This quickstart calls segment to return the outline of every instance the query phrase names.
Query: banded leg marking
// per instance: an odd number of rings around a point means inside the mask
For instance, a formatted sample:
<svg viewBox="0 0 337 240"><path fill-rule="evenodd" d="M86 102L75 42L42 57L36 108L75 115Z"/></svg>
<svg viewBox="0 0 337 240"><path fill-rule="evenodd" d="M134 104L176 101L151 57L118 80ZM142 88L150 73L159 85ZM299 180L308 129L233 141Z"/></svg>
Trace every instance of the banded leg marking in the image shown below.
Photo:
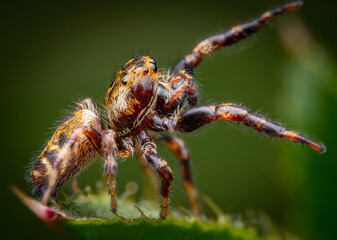
<svg viewBox="0 0 337 240"><path fill-rule="evenodd" d="M245 109L231 104L222 104L214 106L203 106L187 110L178 120L175 127L177 131L184 132L190 132L195 130L209 123L222 119L227 120L238 123L242 123L256 131L272 137L285 138L295 142L308 145L309 147L318 152L322 153L326 151L326 148L322 145L312 141L292 131L286 129L270 121L263 117L258 116L250 113Z"/></svg>
<svg viewBox="0 0 337 240"><path fill-rule="evenodd" d="M278 15L286 12L293 11L299 9L303 2L298 1L296 2L292 2L264 13L258 18L232 27L231 29L223 33L220 33L209 37L197 44L190 54L185 55L178 63L173 69L173 73L176 73L182 70L186 70L188 73L192 74L194 68L200 64L205 54L209 54L222 47L231 45L258 32L262 27L266 23L271 20Z"/></svg>
<svg viewBox="0 0 337 240"><path fill-rule="evenodd" d="M165 219L166 215L169 201L169 192L171 188L171 183L173 179L172 172L166 161L157 155L156 148L155 144L152 141L149 135L143 130L139 133L137 137L141 145L141 149L143 154L143 158L153 167L153 169L157 171L162 180L161 189L161 193L162 199L160 217Z"/></svg>
<svg viewBox="0 0 337 240"><path fill-rule="evenodd" d="M190 160L189 153L182 140L170 134L165 134L165 135L164 139L165 143L176 156L179 160L181 176L182 178L183 184L187 193L188 198L192 208L192 210L195 215L199 215L200 213L200 208L199 210L197 191L193 184L190 164Z"/></svg>
<svg viewBox="0 0 337 240"><path fill-rule="evenodd" d="M147 161L143 158L141 150L139 146L137 146L135 150L136 150L136 154L140 164L149 180L150 180L151 184L153 187L156 193L159 193L159 191L158 187L156 183L156 177L151 169L146 162Z"/></svg>
<svg viewBox="0 0 337 240"><path fill-rule="evenodd" d="M110 195L111 199L111 209L113 213L116 213L117 209L116 192L116 181L115 179L117 171L117 162L115 158L115 157L117 150L117 146L115 140L116 133L112 130L110 129L105 132L103 140L103 145L105 162L104 167L105 165L105 172L107 176L107 181Z"/></svg>
<svg viewBox="0 0 337 240"><path fill-rule="evenodd" d="M68 158L72 151L74 145L83 132L85 128L76 128L70 136L66 143L64 145L59 152L57 157L50 172L48 176L48 186L46 190L43 195L41 202L46 205L54 189L57 180L59 169L60 166L65 159Z"/></svg>

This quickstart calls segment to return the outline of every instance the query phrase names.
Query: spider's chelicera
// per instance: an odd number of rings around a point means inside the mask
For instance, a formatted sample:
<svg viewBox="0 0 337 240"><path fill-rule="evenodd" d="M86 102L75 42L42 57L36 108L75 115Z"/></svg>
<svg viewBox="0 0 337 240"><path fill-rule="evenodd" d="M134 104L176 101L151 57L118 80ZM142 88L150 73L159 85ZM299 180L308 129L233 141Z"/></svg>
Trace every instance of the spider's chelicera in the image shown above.
<svg viewBox="0 0 337 240"><path fill-rule="evenodd" d="M160 216L165 219L169 201L169 193L173 179L172 172L166 161L157 154L156 146L152 140L164 141L180 161L180 168L183 181L193 211L197 216L200 212L197 202L197 192L192 182L188 151L181 140L174 135L175 132L185 133L193 131L209 123L219 120L227 120L238 123L242 123L254 130L272 137L284 138L307 145L316 151L321 152L326 151L323 146L278 125L260 116L250 113L244 108L228 103L204 106L197 106L197 96L193 76L193 69L202 62L202 57L222 47L230 45L259 31L262 26L278 14L298 9L301 3L294 2L264 13L259 18L233 27L226 32L214 35L202 41L195 46L192 52L184 56L172 70L169 76L160 74L157 70L157 62L149 56L140 56L130 60L121 67L107 91L105 104L108 120L107 127L102 121L91 99L85 99L77 104L77 109L70 117L59 126L30 171L30 180L33 186L33 191L42 197L42 203L47 204L51 194L67 180L76 174L98 154L104 159L105 172L108 180L108 186L111 197L111 208L114 213L117 207L115 198L117 157L126 158L133 154L134 150L138 153L143 167L150 173L149 166L158 173L161 179L161 194L162 198Z"/></svg>

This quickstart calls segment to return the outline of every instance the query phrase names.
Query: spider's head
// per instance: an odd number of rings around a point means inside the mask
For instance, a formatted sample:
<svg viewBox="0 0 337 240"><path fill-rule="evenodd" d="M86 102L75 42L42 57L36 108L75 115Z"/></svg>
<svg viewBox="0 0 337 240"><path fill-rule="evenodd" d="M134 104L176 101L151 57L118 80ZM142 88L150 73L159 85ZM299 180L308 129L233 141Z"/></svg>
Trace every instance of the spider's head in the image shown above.
<svg viewBox="0 0 337 240"><path fill-rule="evenodd" d="M136 125L138 126L147 114L154 103L157 96L158 76L156 63L154 59L148 56L141 56L130 60L123 65L118 71L108 90L106 97L106 105L109 121L115 131L129 131L127 129L133 129Z"/></svg>

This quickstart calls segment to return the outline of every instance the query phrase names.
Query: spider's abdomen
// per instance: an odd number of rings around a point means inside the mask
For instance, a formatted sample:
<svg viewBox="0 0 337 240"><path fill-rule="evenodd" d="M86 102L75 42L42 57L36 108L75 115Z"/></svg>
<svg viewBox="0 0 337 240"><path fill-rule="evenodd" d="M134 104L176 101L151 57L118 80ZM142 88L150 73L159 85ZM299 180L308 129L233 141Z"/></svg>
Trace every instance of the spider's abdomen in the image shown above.
<svg viewBox="0 0 337 240"><path fill-rule="evenodd" d="M87 109L84 109L77 111L69 118L59 126L43 151L38 158L30 172L30 181L33 185L33 191L39 195L43 194L48 185L48 178L58 154L67 141L74 130L80 127L93 127L97 132L101 132L101 124L100 126L98 116L93 112ZM85 135L82 135L71 150L70 157L63 161L59 169L59 174L56 183L56 187L60 186L68 179L89 163L95 157L95 150L94 148Z"/></svg>

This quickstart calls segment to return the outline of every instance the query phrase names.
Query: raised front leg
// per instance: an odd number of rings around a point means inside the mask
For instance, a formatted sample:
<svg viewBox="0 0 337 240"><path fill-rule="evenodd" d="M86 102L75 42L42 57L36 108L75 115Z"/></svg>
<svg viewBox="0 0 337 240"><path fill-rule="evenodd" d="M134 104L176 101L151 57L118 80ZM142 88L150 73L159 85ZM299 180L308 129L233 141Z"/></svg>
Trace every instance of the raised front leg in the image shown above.
<svg viewBox="0 0 337 240"><path fill-rule="evenodd" d="M303 3L299 1L297 2L293 2L266 12L264 13L258 18L248 22L234 26L229 30L223 33L218 34L211 36L197 44L194 48L192 52L184 56L173 69L173 73L176 73L182 70L185 70L189 73L193 74L193 69L201 63L204 54L209 54L222 47L230 45L250 36L260 30L264 24L272 19L276 16L281 14L285 12L297 10Z"/></svg>
<svg viewBox="0 0 337 240"><path fill-rule="evenodd" d="M141 150L143 154L143 158L148 162L148 164L152 166L154 170L156 170L161 178L162 182L161 187L161 193L162 199L160 217L165 219L166 215L169 201L169 192L171 187L171 183L173 179L172 172L166 161L157 155L156 146L152 141L149 135L143 130L138 134L137 138L141 145Z"/></svg>

